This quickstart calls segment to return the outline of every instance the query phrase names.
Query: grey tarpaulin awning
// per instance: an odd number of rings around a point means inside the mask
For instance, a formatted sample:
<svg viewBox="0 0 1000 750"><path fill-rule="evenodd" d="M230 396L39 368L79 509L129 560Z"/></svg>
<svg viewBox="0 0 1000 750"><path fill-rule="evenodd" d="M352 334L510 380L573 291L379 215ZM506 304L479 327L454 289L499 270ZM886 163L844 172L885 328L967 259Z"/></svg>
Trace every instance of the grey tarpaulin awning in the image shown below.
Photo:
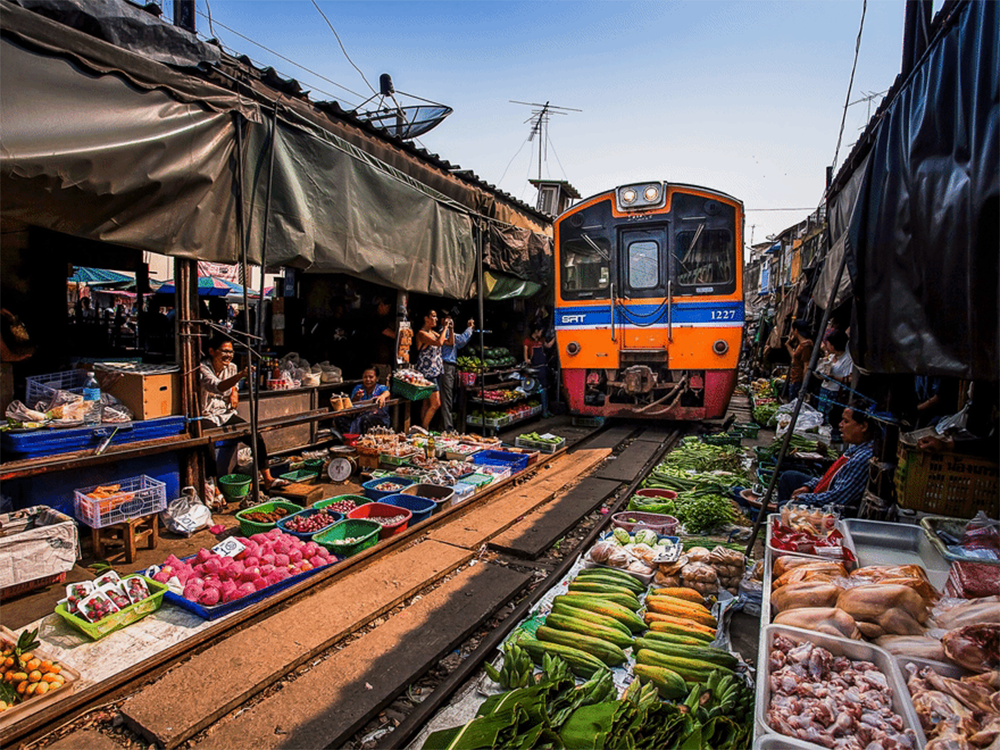
<svg viewBox="0 0 1000 750"><path fill-rule="evenodd" d="M957 378L993 380L1000 378L1000 276L998 272L998 227L1000 223L1000 24L996 2L957 3L946 25L904 83L891 96L875 130L863 184L851 222L847 249L856 298L856 326L852 326L852 342L859 365L875 373L914 373Z"/></svg>
<svg viewBox="0 0 1000 750"><path fill-rule="evenodd" d="M290 111L280 109L269 217L267 265L294 265L310 272L335 272L359 275L385 285L430 295L469 298L473 292L475 276L475 251L469 214L462 206ZM268 182L270 122L250 126L249 151L259 163L250 165L254 207L251 261L259 261Z"/></svg>
<svg viewBox="0 0 1000 750"><path fill-rule="evenodd" d="M72 235L175 256L226 262L237 261L236 233L232 231L235 207L232 168L234 136L232 111L253 112L233 94L4 2L0 6L0 121L3 127L0 154L0 195L4 216Z"/></svg>
<svg viewBox="0 0 1000 750"><path fill-rule="evenodd" d="M832 246L826 256L824 264L813 290L812 299L820 309L824 309L829 302L832 289L843 255L850 225L867 165L867 156L843 189L831 198L828 204L828 223ZM851 291L850 274L844 273L833 305L835 309L847 299Z"/></svg>

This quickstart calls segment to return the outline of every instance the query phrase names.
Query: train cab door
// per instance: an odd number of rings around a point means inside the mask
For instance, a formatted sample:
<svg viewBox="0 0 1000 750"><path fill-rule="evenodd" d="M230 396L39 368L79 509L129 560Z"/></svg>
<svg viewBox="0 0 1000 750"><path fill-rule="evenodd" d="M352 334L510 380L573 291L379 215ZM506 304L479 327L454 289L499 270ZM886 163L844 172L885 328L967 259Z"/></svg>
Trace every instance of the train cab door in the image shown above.
<svg viewBox="0 0 1000 750"><path fill-rule="evenodd" d="M669 254L667 244L667 225L621 230L619 240L618 289L615 322L616 329L620 332L620 350L660 350L666 358L667 285L669 278Z"/></svg>

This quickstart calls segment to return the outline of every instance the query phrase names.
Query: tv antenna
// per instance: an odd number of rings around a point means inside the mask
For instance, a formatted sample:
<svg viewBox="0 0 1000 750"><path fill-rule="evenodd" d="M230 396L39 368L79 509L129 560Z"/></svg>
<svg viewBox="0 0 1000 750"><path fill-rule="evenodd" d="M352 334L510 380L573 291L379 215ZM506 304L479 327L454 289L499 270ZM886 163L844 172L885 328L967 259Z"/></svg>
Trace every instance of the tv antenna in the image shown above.
<svg viewBox="0 0 1000 750"><path fill-rule="evenodd" d="M565 115L569 112L580 112L584 110L553 105L548 101L543 104L509 100L509 102L534 108L530 117L523 122L531 124L531 129L527 141L531 141L538 137L538 179L542 180L542 172L543 150L547 158L548 124L552 114Z"/></svg>
<svg viewBox="0 0 1000 750"><path fill-rule="evenodd" d="M356 117L386 131L390 135L405 140L411 140L431 130L453 112L452 108L411 94L395 90L391 77L387 72L380 75L380 91L357 107ZM425 103L420 105L401 106L396 97L397 93ZM362 111L362 109L378 97L378 102L374 110Z"/></svg>

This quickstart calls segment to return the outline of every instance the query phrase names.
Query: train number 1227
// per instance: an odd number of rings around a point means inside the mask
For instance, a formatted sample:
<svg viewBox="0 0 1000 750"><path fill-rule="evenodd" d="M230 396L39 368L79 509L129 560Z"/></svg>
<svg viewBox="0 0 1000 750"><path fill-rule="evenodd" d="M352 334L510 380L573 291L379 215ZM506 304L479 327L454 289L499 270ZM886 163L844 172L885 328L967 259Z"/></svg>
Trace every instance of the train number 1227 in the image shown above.
<svg viewBox="0 0 1000 750"><path fill-rule="evenodd" d="M722 310L711 310L711 320L734 320L736 317L736 310L732 309L726 309Z"/></svg>

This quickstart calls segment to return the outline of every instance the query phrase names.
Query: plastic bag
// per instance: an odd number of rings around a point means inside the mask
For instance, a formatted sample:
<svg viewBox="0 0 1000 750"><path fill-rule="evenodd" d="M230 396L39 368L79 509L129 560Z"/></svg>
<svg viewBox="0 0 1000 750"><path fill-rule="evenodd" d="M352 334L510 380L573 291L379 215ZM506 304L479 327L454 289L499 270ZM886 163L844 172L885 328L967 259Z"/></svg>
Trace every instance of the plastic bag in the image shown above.
<svg viewBox="0 0 1000 750"><path fill-rule="evenodd" d="M47 417L44 412L30 409L21 402L16 400L11 402L6 409L5 415L7 419L22 423L38 423L46 421Z"/></svg>
<svg viewBox="0 0 1000 750"><path fill-rule="evenodd" d="M795 428L795 433L808 437L815 437L815 434L824 423L824 417L822 413L808 404L803 403L801 407ZM776 413L777 423L776 437L782 437L788 430L795 402L791 402L778 408Z"/></svg>
<svg viewBox="0 0 1000 750"><path fill-rule="evenodd" d="M210 509L202 503L194 487L185 487L182 491L182 495L170 502L165 510L160 513L160 518L168 530L186 537L199 530L212 525L212 518Z"/></svg>
<svg viewBox="0 0 1000 750"><path fill-rule="evenodd" d="M981 510L966 525L961 542L962 551L964 555L986 559L1000 559L1000 522L991 519Z"/></svg>

